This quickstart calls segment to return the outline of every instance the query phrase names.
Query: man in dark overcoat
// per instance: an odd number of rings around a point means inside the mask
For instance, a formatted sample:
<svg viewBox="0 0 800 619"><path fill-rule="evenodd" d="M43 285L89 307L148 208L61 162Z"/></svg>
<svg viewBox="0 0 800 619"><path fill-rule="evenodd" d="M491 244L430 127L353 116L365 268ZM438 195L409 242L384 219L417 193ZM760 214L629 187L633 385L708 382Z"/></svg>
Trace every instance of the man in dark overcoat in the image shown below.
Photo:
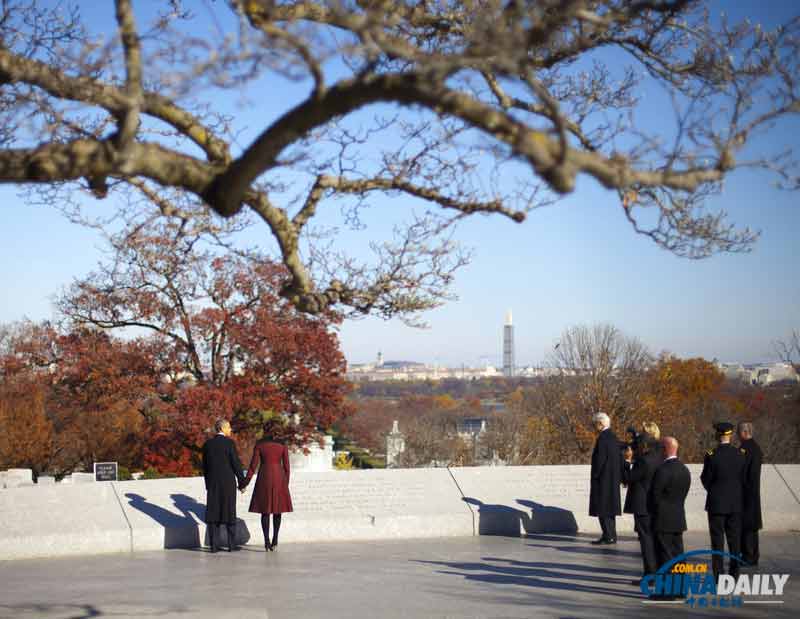
<svg viewBox="0 0 800 619"><path fill-rule="evenodd" d="M685 510L685 501L691 485L691 475L689 470L678 458L679 442L673 437L664 437L661 442L664 460L656 469L649 487L647 499L647 508L650 515L655 545L656 563L658 568L684 552L683 533L687 528Z"/></svg>
<svg viewBox="0 0 800 619"><path fill-rule="evenodd" d="M207 494L205 519L209 533L211 552L217 552L220 547L221 526L226 525L229 551L238 550L235 533L236 525L236 487L243 486L245 479L234 441L230 438L231 426L227 420L220 419L215 422L216 435L205 442L202 449L202 466Z"/></svg>
<svg viewBox="0 0 800 619"><path fill-rule="evenodd" d="M760 447L753 437L753 424L748 422L740 422L738 426L738 434L740 442L740 448L745 450L746 460L744 479L741 545L742 559L751 566L757 566L759 561L759 530L763 527L760 490L761 469L763 458L763 453Z"/></svg>
<svg viewBox="0 0 800 619"><path fill-rule="evenodd" d="M708 493L705 506L708 518L711 546L713 551L724 551L727 538L728 552L735 557L729 560L729 575L737 579L740 568L740 552L744 478L747 459L745 451L732 445L733 424L722 422L715 425L719 445L705 454L701 480ZM712 568L716 582L724 572L724 557L715 553L712 557Z"/></svg>
<svg viewBox="0 0 800 619"><path fill-rule="evenodd" d="M639 539L643 565L643 575L655 574L657 567L651 516L648 511L647 502L648 495L653 476L663 460L661 444L652 437L646 434L640 434L636 439L631 452L627 454L622 473L622 480L627 486L627 491L623 511L634 516L634 527ZM639 580L635 580L634 584L639 584Z"/></svg>
<svg viewBox="0 0 800 619"><path fill-rule="evenodd" d="M600 538L591 544L615 544L617 539L615 517L621 514L620 486L622 471L622 455L619 441L610 428L610 418L606 413L598 412L593 417L594 424L599 433L592 453L589 510L589 515L597 517L600 523L602 534Z"/></svg>

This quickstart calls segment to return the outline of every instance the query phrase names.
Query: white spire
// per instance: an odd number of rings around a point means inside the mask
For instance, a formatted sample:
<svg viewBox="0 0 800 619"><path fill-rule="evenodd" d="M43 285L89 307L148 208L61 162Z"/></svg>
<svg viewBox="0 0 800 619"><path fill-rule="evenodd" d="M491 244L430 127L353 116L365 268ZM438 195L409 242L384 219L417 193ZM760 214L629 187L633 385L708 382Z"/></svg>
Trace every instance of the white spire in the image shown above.
<svg viewBox="0 0 800 619"><path fill-rule="evenodd" d="M513 324L512 321L512 311L508 310L506 314L506 318L505 323L507 326L511 326Z"/></svg>

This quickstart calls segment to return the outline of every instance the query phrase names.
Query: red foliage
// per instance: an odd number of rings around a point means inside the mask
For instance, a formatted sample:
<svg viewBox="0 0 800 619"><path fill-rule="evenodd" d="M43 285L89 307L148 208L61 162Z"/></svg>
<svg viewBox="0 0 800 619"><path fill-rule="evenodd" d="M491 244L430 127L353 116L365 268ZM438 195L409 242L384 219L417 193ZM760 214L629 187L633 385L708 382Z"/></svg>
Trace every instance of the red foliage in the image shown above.
<svg viewBox="0 0 800 619"><path fill-rule="evenodd" d="M116 269L106 268L78 283L61 302L61 309L70 317L108 329L144 328L152 334L140 344L150 346L150 368L157 368L158 376L148 375L151 397L140 403L145 422L144 463L163 472L189 474L197 470L199 450L218 417L230 419L243 453L253 444L265 420L281 413L287 420L298 414L300 422L287 425L287 440L303 445L350 411L345 397L350 388L344 378L346 365L333 329L335 316L310 317L300 313L276 294L287 278L283 267L265 259L220 257L202 253L183 237L171 238L165 231L133 234L116 244Z"/></svg>

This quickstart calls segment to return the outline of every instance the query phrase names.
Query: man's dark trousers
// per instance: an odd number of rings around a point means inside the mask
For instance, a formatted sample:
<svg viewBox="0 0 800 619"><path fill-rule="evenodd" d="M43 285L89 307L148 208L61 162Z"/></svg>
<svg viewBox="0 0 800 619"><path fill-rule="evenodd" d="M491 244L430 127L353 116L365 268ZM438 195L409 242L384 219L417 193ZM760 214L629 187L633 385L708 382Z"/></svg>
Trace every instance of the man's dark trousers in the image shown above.
<svg viewBox="0 0 800 619"><path fill-rule="evenodd" d="M657 570L656 556L654 536L652 529L651 517L646 514L635 514L634 519L635 529L639 538L640 545L643 563L643 574L654 574Z"/></svg>
<svg viewBox="0 0 800 619"><path fill-rule="evenodd" d="M617 536L616 531L616 520L615 516L599 516L598 519L599 520L602 532L602 538L606 540L616 540Z"/></svg>
<svg viewBox="0 0 800 619"><path fill-rule="evenodd" d="M708 514L709 528L712 550L725 552L725 539L728 543L728 552L735 557L741 556L740 542L741 538L741 512L735 512L727 514ZM712 557L712 569L716 580L720 575L724 573L724 557L714 553ZM729 574L735 578L739 576L740 562L734 558L729 560Z"/></svg>

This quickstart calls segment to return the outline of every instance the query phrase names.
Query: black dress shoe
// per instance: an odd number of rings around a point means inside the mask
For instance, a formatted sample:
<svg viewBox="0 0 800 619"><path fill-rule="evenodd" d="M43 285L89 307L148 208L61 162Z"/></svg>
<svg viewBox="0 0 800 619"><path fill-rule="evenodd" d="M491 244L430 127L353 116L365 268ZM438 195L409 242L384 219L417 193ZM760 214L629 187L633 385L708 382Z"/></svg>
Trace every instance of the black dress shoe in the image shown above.
<svg viewBox="0 0 800 619"><path fill-rule="evenodd" d="M211 547L209 551L211 553L218 553L219 551L220 550L216 547Z"/></svg>
<svg viewBox="0 0 800 619"><path fill-rule="evenodd" d="M599 539L591 542L591 544L598 545L605 545L616 544L617 540L614 538L607 539L605 538L601 538Z"/></svg>
<svg viewBox="0 0 800 619"><path fill-rule="evenodd" d="M231 552L240 551L240 547L238 546L231 546L229 547L228 548L228 552Z"/></svg>

